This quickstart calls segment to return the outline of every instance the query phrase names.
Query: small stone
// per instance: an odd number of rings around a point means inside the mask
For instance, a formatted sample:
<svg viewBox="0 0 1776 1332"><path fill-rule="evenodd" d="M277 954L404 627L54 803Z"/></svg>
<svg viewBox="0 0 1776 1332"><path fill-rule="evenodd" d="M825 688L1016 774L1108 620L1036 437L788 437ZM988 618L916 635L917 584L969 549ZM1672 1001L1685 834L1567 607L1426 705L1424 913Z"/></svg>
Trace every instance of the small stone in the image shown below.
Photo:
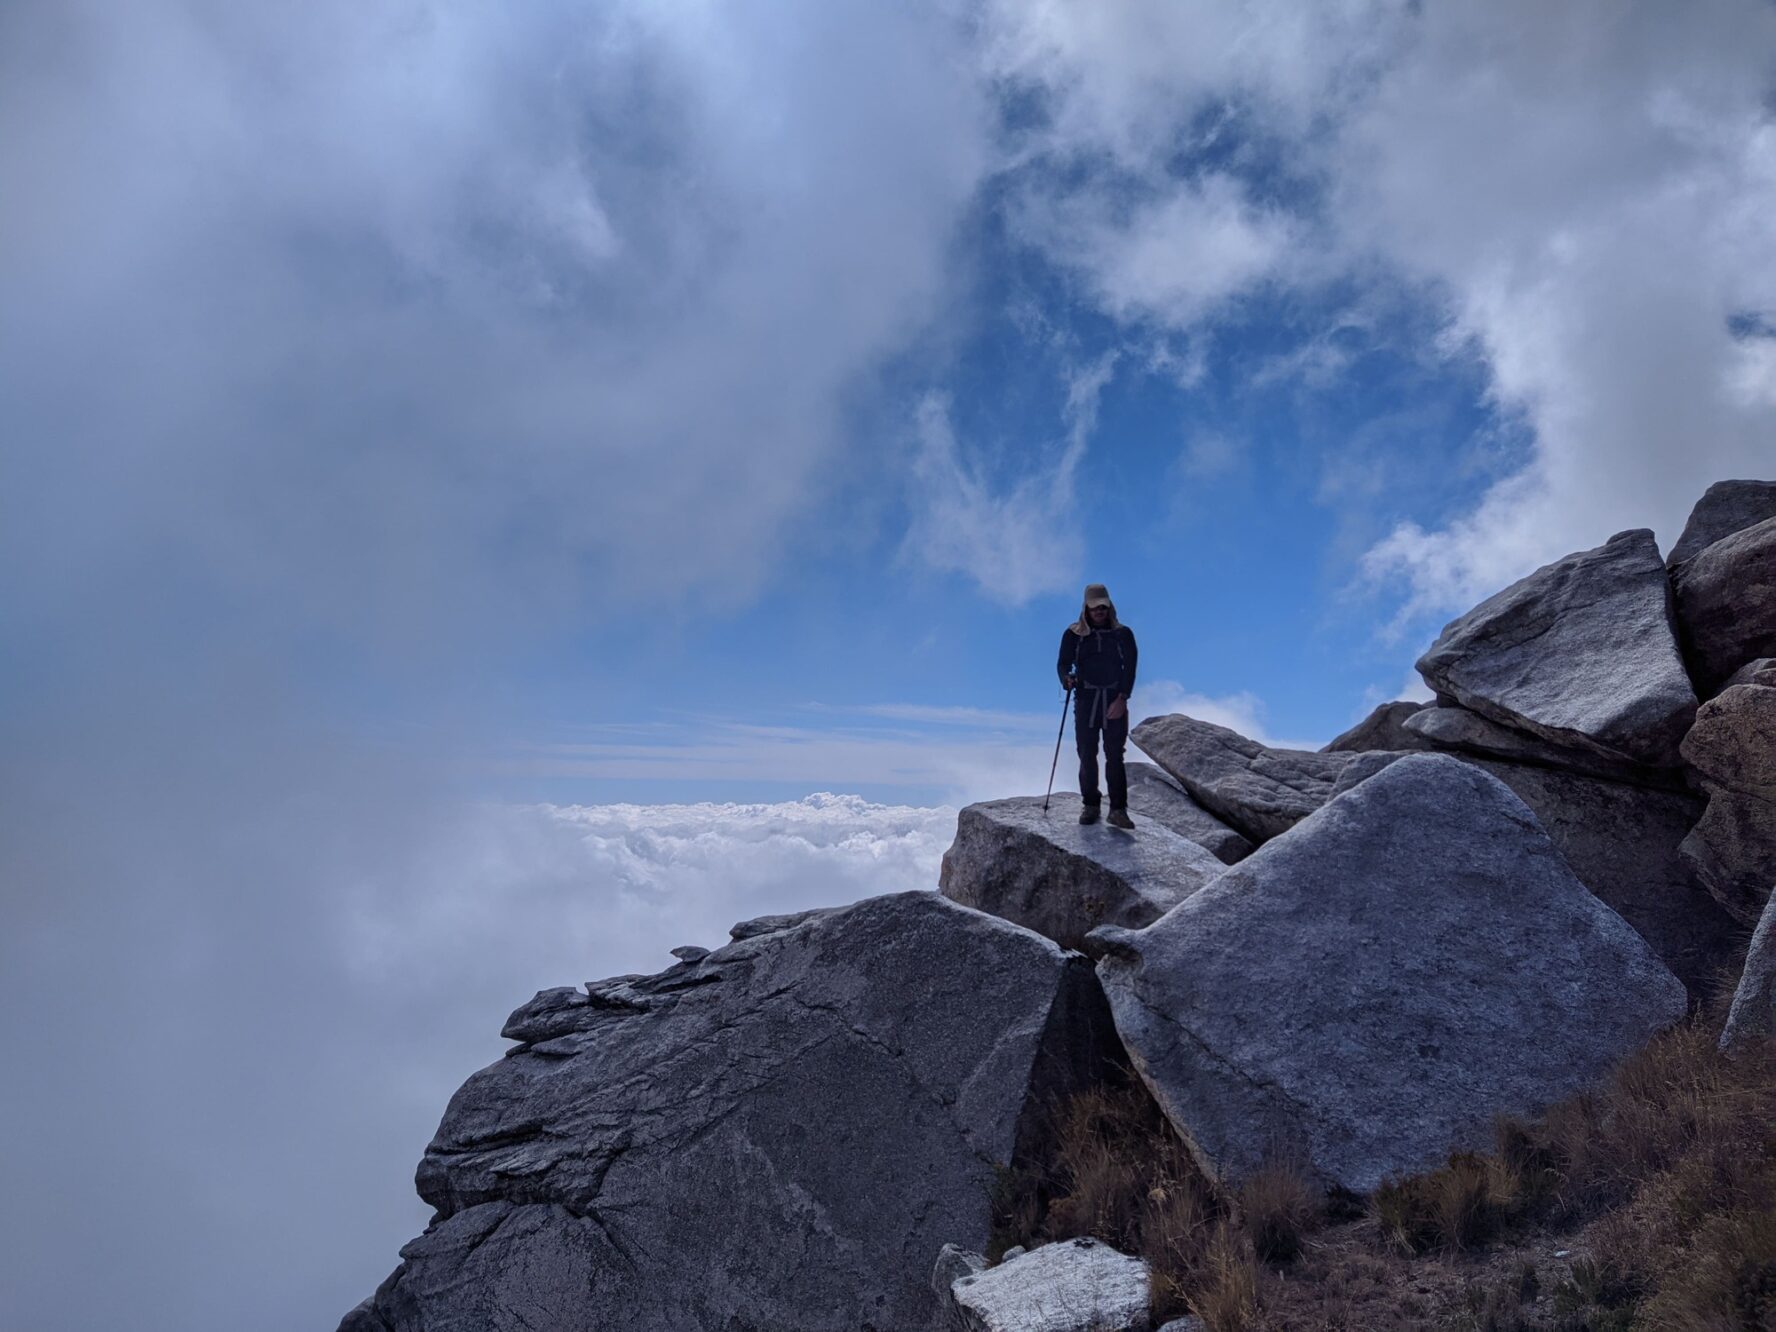
<svg viewBox="0 0 1776 1332"><path fill-rule="evenodd" d="M693 963L701 960L709 956L711 950L706 948L693 945L686 945L676 947L670 950L670 955L685 963Z"/></svg>
<svg viewBox="0 0 1776 1332"><path fill-rule="evenodd" d="M955 1283L950 1289L956 1306L952 1325L966 1332L1118 1332L1148 1328L1149 1280L1146 1264L1088 1236L1040 1246Z"/></svg>

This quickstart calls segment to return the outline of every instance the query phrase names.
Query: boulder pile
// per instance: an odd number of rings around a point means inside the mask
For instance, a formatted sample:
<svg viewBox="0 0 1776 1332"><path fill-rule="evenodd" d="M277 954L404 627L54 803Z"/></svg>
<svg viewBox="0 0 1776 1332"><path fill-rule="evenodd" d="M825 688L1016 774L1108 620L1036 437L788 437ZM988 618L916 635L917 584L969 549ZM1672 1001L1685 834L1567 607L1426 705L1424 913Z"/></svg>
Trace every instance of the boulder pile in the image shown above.
<svg viewBox="0 0 1776 1332"><path fill-rule="evenodd" d="M1451 622L1417 664L1435 700L1388 703L1319 752L1280 750L1187 715L1147 719L1132 737L1157 766L1130 764L1133 831L1076 824L1077 797L1001 799L963 809L937 892L918 891L736 925L722 948L682 947L668 970L543 991L508 1019L506 1058L470 1078L452 1101L417 1173L434 1220L340 1332L646 1330L893 1332L964 1328L1065 1332L1148 1327L1146 1267L1090 1240L1011 1250L991 1265L995 1200L1006 1179L1046 1158L1057 1104L1079 1091L1136 1077L1209 1179L1228 1188L1281 1160L1340 1195L1360 1195L1486 1142L1496 1115L1527 1116L1587 1086L1722 984L1739 983L1722 1048L1776 1037L1776 482L1733 481L1710 487L1667 559L1644 529L1550 563Z"/></svg>

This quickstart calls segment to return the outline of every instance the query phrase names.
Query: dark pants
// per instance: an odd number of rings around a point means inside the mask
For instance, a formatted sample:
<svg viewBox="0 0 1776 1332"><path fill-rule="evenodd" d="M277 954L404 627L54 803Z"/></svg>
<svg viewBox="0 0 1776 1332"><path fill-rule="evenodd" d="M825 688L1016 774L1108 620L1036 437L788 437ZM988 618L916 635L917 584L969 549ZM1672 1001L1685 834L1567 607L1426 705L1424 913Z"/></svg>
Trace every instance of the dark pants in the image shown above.
<svg viewBox="0 0 1776 1332"><path fill-rule="evenodd" d="M1108 720L1104 718L1109 699L1091 690L1081 690L1075 704L1076 745L1079 758L1079 787L1083 802L1087 806L1098 806L1101 802L1098 774L1098 748L1101 735L1105 759L1105 772L1112 809L1125 809L1127 805L1127 779L1124 761L1124 753L1129 727L1126 709L1121 717Z"/></svg>

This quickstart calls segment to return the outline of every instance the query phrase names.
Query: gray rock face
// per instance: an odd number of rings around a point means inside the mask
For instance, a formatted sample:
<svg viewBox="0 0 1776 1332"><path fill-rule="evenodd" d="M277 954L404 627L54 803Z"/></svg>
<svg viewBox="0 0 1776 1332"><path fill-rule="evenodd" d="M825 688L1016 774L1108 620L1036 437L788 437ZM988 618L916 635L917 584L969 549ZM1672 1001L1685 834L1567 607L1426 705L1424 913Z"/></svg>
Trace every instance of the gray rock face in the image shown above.
<svg viewBox="0 0 1776 1332"><path fill-rule="evenodd" d="M877 898L747 937L654 976L598 985L586 1005L534 1001L520 1026L566 1011L579 1016L571 1031L550 1017L547 1038L523 1045L470 1079L453 1099L417 1173L420 1192L439 1214L357 1322L398 1332L707 1329L720 1332L889 1331L930 1326L938 1310L927 1280L932 1254L952 1236L984 1248L995 1165L1021 1160L1043 1121L1034 1103L1092 1080L1113 1038L1087 960L1006 922L958 907L928 891Z"/></svg>
<svg viewBox="0 0 1776 1332"><path fill-rule="evenodd" d="M1441 751L1450 751L1556 768L1609 780L1653 785L1682 786L1681 773L1675 769L1650 767L1604 756L1594 751L1553 744L1542 737L1505 726L1458 705L1428 707L1407 719L1401 729L1420 741L1420 747Z"/></svg>
<svg viewBox="0 0 1776 1332"><path fill-rule="evenodd" d="M1477 765L1507 785L1531 810L1578 879L1634 928L1698 1001L1712 993L1718 969L1728 961L1742 935L1734 920L1698 882L1680 849L1702 808L1700 800L1687 791L1652 790L1534 766L1478 760Z"/></svg>
<svg viewBox="0 0 1776 1332"><path fill-rule="evenodd" d="M1105 927L1093 935L1107 951L1099 967L1121 1035L1142 1076L1206 1170L1223 1179L1241 1179L1272 1157L1294 1158L1332 1185L1367 1193L1385 1178L1434 1167L1453 1149L1489 1143L1494 1114L1527 1114L1598 1079L1617 1060L1685 1012L1685 991L1636 932L1580 884L1526 806L1503 785L1471 764L1443 755L1408 755L1342 795L1141 932Z"/></svg>
<svg viewBox="0 0 1776 1332"><path fill-rule="evenodd" d="M1575 772L1459 754L1454 756L1498 778L1529 807L1577 878L1635 929L1698 1002L1712 994L1719 969L1732 955L1741 933L1733 917L1699 884L1681 848L1703 810L1703 802L1685 789L1656 789L1597 779ZM1400 754L1377 752L1355 756L1334 789L1334 799L1403 758Z"/></svg>
<svg viewBox="0 0 1776 1332"><path fill-rule="evenodd" d="M1727 688L1740 684L1758 684L1776 687L1776 658L1765 657L1756 659L1739 668L1726 682Z"/></svg>
<svg viewBox="0 0 1776 1332"><path fill-rule="evenodd" d="M1776 1037L1776 893L1766 903L1751 940L1745 965L1719 1044L1722 1050L1729 1051L1752 1042Z"/></svg>
<svg viewBox="0 0 1776 1332"><path fill-rule="evenodd" d="M1742 666L1759 657L1776 656L1776 517L1718 540L1671 571L1678 616L1696 685L1705 696L1714 692Z"/></svg>
<svg viewBox="0 0 1776 1332"><path fill-rule="evenodd" d="M1174 780L1152 763L1129 762L1126 766L1129 784L1129 808L1134 815L1159 823L1208 850L1226 865L1236 863L1254 850L1251 842L1203 808Z"/></svg>
<svg viewBox="0 0 1776 1332"><path fill-rule="evenodd" d="M1681 749L1685 759L1706 786L1735 790L1776 800L1776 687L1754 683L1735 685L1703 705Z"/></svg>
<svg viewBox="0 0 1776 1332"><path fill-rule="evenodd" d="M1040 797L1021 797L966 806L959 814L956 839L942 858L940 892L952 901L1012 921L1073 949L1096 924L1111 923L1137 927L1150 923L1225 869L1223 863L1202 847L1153 822L1138 827L1132 834L1101 824L1080 826L1078 797L1056 797L1045 815Z"/></svg>
<svg viewBox="0 0 1776 1332"><path fill-rule="evenodd" d="M1676 766L1678 746L1693 717L1697 701L1678 648L1669 613L1666 572L1650 530L1619 533L1602 547L1570 555L1533 573L1450 623L1417 665L1428 684L1470 710L1564 746L1582 748L1652 766Z"/></svg>
<svg viewBox="0 0 1776 1332"><path fill-rule="evenodd" d="M1121 1254L1099 1240L1085 1237L1040 1246L992 1267L967 1265L948 1288L954 1306L948 1326L961 1332L1143 1332L1149 1327L1149 1279L1146 1263ZM959 1266L948 1245L933 1281Z"/></svg>
<svg viewBox="0 0 1776 1332"><path fill-rule="evenodd" d="M1282 834L1322 804L1352 755L1271 749L1225 728L1179 714L1145 720L1130 732L1134 742L1206 809L1256 843Z"/></svg>
<svg viewBox="0 0 1776 1332"><path fill-rule="evenodd" d="M1431 748L1424 738L1407 725L1410 719L1427 707L1426 703L1397 700L1377 706L1364 720L1341 734L1322 748L1321 753L1384 751L1419 751Z"/></svg>
<svg viewBox="0 0 1776 1332"><path fill-rule="evenodd" d="M1668 564L1674 566L1689 559L1722 538L1776 516L1776 482L1748 480L1726 480L1711 485L1693 509L1679 538L1668 556Z"/></svg>
<svg viewBox="0 0 1776 1332"><path fill-rule="evenodd" d="M1683 843L1682 852L1701 883L1734 918L1749 927L1757 922L1776 875L1776 686L1738 683L1703 705L1682 750L1708 796L1707 809Z"/></svg>

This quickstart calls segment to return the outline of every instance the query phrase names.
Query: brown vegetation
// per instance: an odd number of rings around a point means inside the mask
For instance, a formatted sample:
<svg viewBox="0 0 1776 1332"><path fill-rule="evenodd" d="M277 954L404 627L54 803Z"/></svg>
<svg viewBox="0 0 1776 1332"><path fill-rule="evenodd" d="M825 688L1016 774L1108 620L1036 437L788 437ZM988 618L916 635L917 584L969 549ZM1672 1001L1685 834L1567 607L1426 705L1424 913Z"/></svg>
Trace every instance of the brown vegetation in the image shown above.
<svg viewBox="0 0 1776 1332"><path fill-rule="evenodd" d="M1730 1059L1717 1053L1718 1014L1705 1014L1658 1037L1597 1089L1553 1106L1532 1122L1502 1121L1491 1154L1456 1153L1443 1168L1379 1188L1360 1215L1328 1218L1322 1197L1299 1170L1276 1164L1231 1193L1211 1186L1138 1083L1095 1090L1059 1107L1054 1118L1054 1160L1043 1174L1008 1180L1001 1200L999 1249L1091 1233L1152 1265L1156 1317L1195 1312L1216 1332L1373 1327L1457 1327L1489 1332L1653 1329L1687 1332L1776 1327L1776 1045L1747 1050Z"/></svg>

